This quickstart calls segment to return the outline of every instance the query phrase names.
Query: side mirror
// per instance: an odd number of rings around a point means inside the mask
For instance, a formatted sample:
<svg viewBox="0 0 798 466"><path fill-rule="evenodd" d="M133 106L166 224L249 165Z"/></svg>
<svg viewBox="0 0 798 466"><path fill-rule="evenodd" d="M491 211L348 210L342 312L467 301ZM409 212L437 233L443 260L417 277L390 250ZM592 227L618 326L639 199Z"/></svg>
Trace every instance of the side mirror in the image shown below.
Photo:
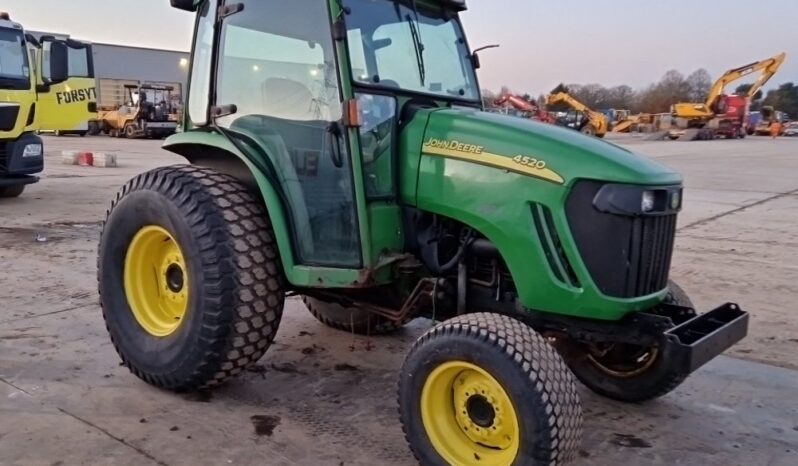
<svg viewBox="0 0 798 466"><path fill-rule="evenodd" d="M59 83L67 80L69 76L68 65L68 48L66 43L59 41L51 43L49 55L49 66L50 72L47 81L48 84Z"/></svg>
<svg viewBox="0 0 798 466"><path fill-rule="evenodd" d="M493 44L481 47L480 47L472 51L470 58L474 69L479 69L481 66L481 62L478 53L481 51L489 49L501 47L499 44Z"/></svg>
<svg viewBox="0 0 798 466"><path fill-rule="evenodd" d="M191 12L195 12L202 0L170 0L171 6L174 8L182 10Z"/></svg>

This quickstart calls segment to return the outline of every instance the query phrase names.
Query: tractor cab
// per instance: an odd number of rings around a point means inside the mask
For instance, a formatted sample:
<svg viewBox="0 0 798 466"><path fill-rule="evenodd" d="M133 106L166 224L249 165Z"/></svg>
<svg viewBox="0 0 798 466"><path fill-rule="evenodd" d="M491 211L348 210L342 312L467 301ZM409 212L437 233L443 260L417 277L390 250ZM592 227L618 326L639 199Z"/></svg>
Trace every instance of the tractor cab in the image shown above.
<svg viewBox="0 0 798 466"><path fill-rule="evenodd" d="M352 0L329 2L322 0L221 2L208 0L199 7L185 130L207 127L217 127L256 162L272 167L292 228L292 247L297 265L313 266L315 272L324 274L323 282L366 284L375 268L392 260L386 251L400 252L403 242L397 199L401 196L399 172L404 169L398 154L406 150L398 133L409 125L424 126L413 118L418 108L461 106L480 109L479 88L458 13L464 9L463 1L407 2ZM197 2L188 2L183 2L192 10ZM421 147L416 139L414 152Z"/></svg>

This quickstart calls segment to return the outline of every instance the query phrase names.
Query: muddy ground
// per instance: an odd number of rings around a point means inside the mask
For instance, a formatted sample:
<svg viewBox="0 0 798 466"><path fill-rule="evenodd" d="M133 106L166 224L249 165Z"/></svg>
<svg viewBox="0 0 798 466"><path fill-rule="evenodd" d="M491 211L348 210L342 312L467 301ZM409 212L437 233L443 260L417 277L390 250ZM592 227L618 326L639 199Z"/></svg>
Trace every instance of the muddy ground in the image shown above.
<svg viewBox="0 0 798 466"><path fill-rule="evenodd" d="M48 167L42 181L16 200L0 200L0 465L144 464L414 465L402 436L396 413L395 378L406 349L431 322L419 319L395 337L362 339L331 330L317 323L296 299L289 300L276 344L252 371L217 391L186 396L162 392L142 383L121 366L105 332L96 296L95 258L99 224L115 190L136 172L182 161L158 149L158 142L46 137ZM682 172L686 178L685 209L680 221L673 274L703 311L725 301L736 301L752 313L751 335L725 356L702 369L671 395L640 407L606 401L582 389L587 429L577 465L631 464L780 465L798 465L798 308L798 140L747 139L742 141L684 142L649 142L626 137L614 140ZM116 170L60 166L59 153L64 147L119 151L122 166Z"/></svg>

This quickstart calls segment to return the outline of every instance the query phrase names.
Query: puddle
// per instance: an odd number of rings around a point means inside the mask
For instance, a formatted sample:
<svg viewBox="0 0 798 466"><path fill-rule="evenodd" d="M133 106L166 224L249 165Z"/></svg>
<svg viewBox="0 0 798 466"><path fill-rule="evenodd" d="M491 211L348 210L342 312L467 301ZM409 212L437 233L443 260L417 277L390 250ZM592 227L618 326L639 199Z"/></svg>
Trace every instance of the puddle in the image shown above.
<svg viewBox="0 0 798 466"><path fill-rule="evenodd" d="M254 415L249 419L251 419L256 435L261 436L271 436L273 433L275 428L280 424L281 418L277 416L263 415Z"/></svg>

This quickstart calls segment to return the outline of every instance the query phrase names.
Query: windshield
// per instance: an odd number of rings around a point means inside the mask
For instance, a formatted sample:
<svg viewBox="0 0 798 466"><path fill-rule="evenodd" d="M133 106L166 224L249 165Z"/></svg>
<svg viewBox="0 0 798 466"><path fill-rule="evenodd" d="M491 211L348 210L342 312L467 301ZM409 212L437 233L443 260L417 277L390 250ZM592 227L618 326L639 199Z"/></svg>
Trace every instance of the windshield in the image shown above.
<svg viewBox="0 0 798 466"><path fill-rule="evenodd" d="M18 84L27 88L30 81L30 72L28 62L28 53L24 41L22 32L18 30L5 28L0 28L0 79L7 83L10 81L18 81Z"/></svg>
<svg viewBox="0 0 798 466"><path fill-rule="evenodd" d="M446 15L441 6L431 9L419 3L417 13L412 6L412 2L404 2L384 0L346 0L345 4L351 11L346 17L349 48L353 79L359 83L470 100L480 100L476 79L461 26L454 15Z"/></svg>

